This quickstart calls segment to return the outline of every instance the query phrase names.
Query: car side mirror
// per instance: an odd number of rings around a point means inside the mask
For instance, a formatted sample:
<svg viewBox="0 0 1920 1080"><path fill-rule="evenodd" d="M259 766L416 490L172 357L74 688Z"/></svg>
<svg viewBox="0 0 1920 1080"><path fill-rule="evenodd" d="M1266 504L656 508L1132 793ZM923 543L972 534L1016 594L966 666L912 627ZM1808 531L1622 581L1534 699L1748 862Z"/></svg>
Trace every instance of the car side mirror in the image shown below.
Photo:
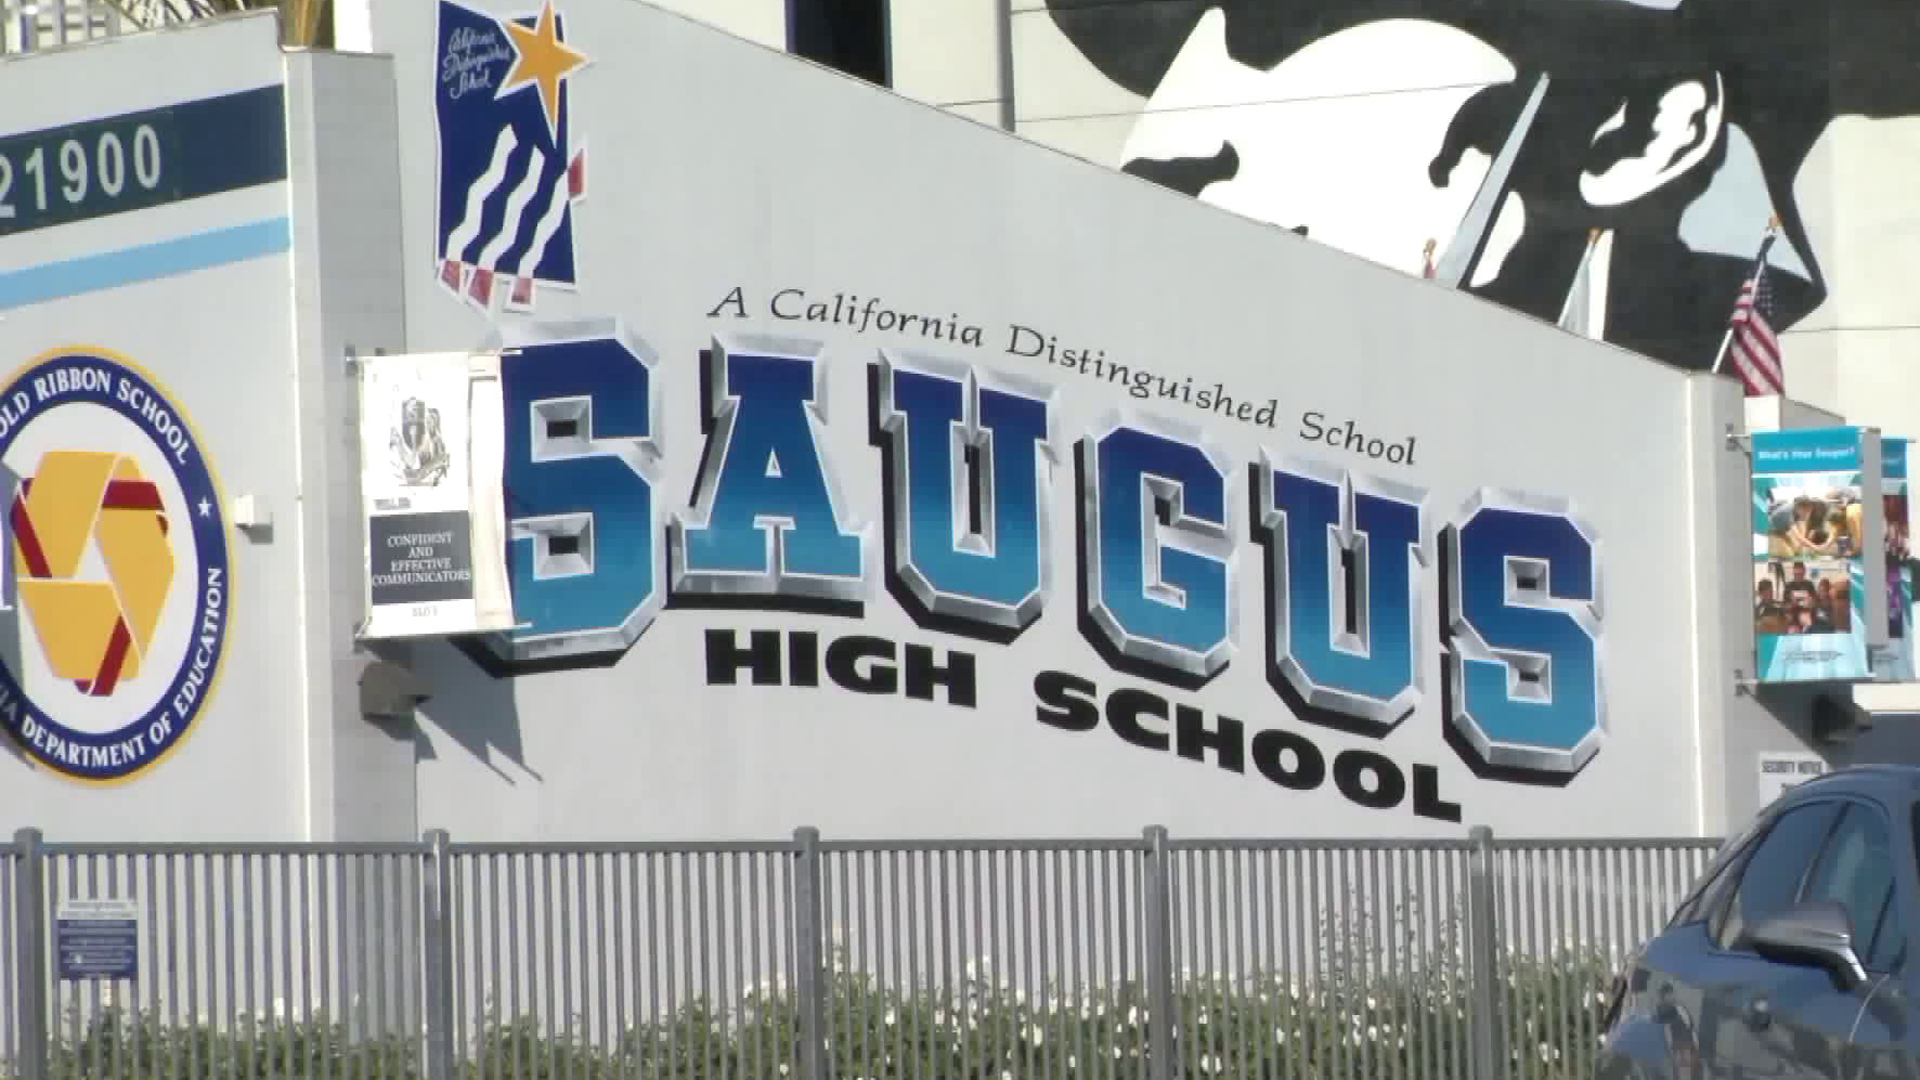
<svg viewBox="0 0 1920 1080"><path fill-rule="evenodd" d="M1844 991L1850 991L1867 982L1867 974L1853 946L1850 918L1844 906L1837 901L1818 901L1795 905L1752 926L1748 939L1756 951L1765 958L1783 962L1819 966L1827 969Z"/></svg>

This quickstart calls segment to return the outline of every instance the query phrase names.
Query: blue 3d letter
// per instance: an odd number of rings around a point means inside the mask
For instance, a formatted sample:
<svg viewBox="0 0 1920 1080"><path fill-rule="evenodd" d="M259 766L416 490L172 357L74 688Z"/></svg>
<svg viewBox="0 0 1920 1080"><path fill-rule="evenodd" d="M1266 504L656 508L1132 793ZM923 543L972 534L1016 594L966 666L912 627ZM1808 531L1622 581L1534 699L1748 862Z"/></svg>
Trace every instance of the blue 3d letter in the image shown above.
<svg viewBox="0 0 1920 1080"><path fill-rule="evenodd" d="M1264 455L1257 472L1261 541L1267 549L1271 622L1267 629L1270 669L1307 708L1303 719L1383 737L1419 705L1422 695L1421 658L1416 648L1425 624L1420 605L1420 569L1427 565L1422 491L1301 459ZM1323 709L1335 716L1313 715Z"/></svg>
<svg viewBox="0 0 1920 1080"><path fill-rule="evenodd" d="M1128 659L1158 667L1186 680L1210 679L1230 662L1237 619L1233 534L1236 515L1225 455L1204 446L1197 431L1151 430L1111 418L1080 443L1083 483L1080 509L1085 546L1080 566L1095 645L1106 645Z"/></svg>
<svg viewBox="0 0 1920 1080"><path fill-rule="evenodd" d="M664 571L658 508L654 497L658 459L654 355L644 342L626 333L617 319L515 328L500 342L505 451L504 484L509 533L508 570L518 629L487 640L486 650L505 665L623 652L643 633L662 606Z"/></svg>
<svg viewBox="0 0 1920 1080"><path fill-rule="evenodd" d="M885 522L893 553L889 571L926 615L975 624L993 633L1022 630L1042 613L1049 583L1047 554L1050 531L1047 490L1054 457L1050 392L974 369L916 358L910 360L884 355L877 366L876 414L890 475Z"/></svg>
<svg viewBox="0 0 1920 1080"><path fill-rule="evenodd" d="M832 471L821 450L818 426L825 423L823 371L814 354L790 343L748 342L738 352L716 339L704 371L709 420L708 441L691 511L677 515L670 531L676 593L740 595L848 601L864 598L870 528L850 525Z"/></svg>
<svg viewBox="0 0 1920 1080"><path fill-rule="evenodd" d="M1446 719L1485 764L1553 774L1576 773L1598 749L1605 730L1603 678L1600 651L1602 614L1599 540L1591 528L1573 516L1567 506L1484 491L1469 503L1444 533L1446 668L1451 704Z"/></svg>

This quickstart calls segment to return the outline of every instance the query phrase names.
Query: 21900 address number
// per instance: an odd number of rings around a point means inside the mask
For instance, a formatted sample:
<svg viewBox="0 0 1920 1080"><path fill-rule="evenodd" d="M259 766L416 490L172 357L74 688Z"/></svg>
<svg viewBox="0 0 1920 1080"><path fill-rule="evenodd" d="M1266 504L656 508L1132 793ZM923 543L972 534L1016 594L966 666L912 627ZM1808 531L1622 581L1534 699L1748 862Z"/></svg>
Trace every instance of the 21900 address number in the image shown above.
<svg viewBox="0 0 1920 1080"><path fill-rule="evenodd" d="M284 89L277 83L251 89L145 110L0 136L0 237L214 196L287 179Z"/></svg>
<svg viewBox="0 0 1920 1080"><path fill-rule="evenodd" d="M0 220L15 220L23 207L30 214L44 214L55 208L55 197L74 209L94 201L119 199L132 183L148 193L160 188L164 165L160 136L151 124L140 123L128 135L111 128L98 131L91 139L71 138L36 145L22 153L0 151Z"/></svg>

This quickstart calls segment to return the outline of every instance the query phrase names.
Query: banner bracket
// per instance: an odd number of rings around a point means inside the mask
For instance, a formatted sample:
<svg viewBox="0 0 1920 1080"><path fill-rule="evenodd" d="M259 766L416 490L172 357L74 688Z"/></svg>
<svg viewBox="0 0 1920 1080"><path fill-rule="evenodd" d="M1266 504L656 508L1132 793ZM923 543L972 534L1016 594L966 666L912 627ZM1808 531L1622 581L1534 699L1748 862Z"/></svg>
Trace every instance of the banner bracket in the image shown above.
<svg viewBox="0 0 1920 1080"><path fill-rule="evenodd" d="M365 363L368 359L388 356L388 351L383 347L375 347L369 352L362 352L356 346L348 345L343 350L344 357L342 365L350 371L356 370Z"/></svg>
<svg viewBox="0 0 1920 1080"><path fill-rule="evenodd" d="M402 641L435 638L443 639L484 634L510 634L534 629L535 623L525 622L455 633L437 630L425 630L411 633L403 632L369 637L365 632L371 621L364 619L355 624L351 638L357 644L387 641Z"/></svg>

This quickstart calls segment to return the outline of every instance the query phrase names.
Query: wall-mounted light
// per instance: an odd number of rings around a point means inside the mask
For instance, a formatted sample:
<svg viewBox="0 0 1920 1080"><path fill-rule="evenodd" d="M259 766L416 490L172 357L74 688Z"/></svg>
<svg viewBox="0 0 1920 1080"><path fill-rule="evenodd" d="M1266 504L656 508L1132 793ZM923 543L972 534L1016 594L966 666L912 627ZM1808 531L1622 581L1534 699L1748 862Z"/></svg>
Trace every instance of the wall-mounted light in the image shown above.
<svg viewBox="0 0 1920 1080"><path fill-rule="evenodd" d="M229 514L234 525L241 530L251 532L270 530L272 525L271 511L252 492L236 496L231 502Z"/></svg>
<svg viewBox="0 0 1920 1080"><path fill-rule="evenodd" d="M411 721L417 708L432 697L431 687L426 680L406 667L390 661L375 659L362 670L359 682L360 706L363 717L374 720Z"/></svg>
<svg viewBox="0 0 1920 1080"><path fill-rule="evenodd" d="M1827 745L1843 744L1850 741L1862 731L1872 727L1872 716L1857 709L1851 700L1820 694L1813 699L1811 714L1811 732L1815 742Z"/></svg>

